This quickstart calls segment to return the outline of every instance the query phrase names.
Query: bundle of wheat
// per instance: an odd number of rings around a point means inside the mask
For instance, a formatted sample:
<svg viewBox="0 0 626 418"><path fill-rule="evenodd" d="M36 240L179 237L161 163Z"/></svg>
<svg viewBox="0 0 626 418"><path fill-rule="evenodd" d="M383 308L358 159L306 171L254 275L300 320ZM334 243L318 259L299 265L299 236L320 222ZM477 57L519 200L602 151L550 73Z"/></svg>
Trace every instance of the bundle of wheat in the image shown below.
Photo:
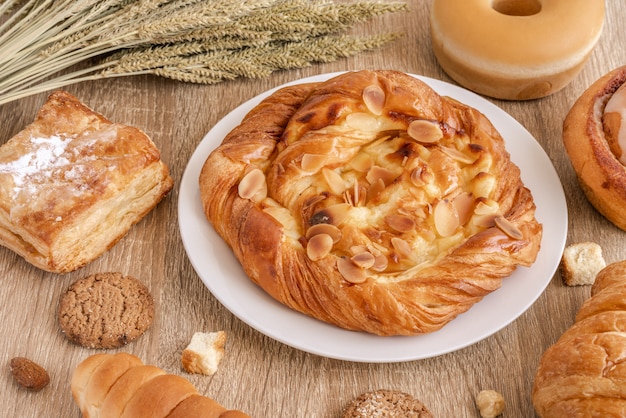
<svg viewBox="0 0 626 418"><path fill-rule="evenodd" d="M381 46L398 37L397 32L359 36L347 34L354 25L384 14L407 10L406 2L298 0L5 0L0 7L0 104L41 92L88 80L143 74L152 74L187 82L211 84L242 77L264 77L277 70L306 67L314 62L328 62Z"/></svg>

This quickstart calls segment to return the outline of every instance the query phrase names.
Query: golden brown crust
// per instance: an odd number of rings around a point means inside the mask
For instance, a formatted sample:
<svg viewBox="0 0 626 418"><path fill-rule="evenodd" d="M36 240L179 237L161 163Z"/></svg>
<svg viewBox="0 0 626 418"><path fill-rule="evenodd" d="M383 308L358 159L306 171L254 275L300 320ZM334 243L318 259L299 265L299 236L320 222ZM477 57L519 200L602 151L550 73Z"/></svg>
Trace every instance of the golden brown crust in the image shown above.
<svg viewBox="0 0 626 418"><path fill-rule="evenodd" d="M439 63L449 76L465 87L482 94L506 100L528 100L547 96L561 90L580 72L600 37L604 22L605 7L603 1L591 2L583 0L499 1L477 0L434 0L431 7L430 24L433 51Z"/></svg>
<svg viewBox="0 0 626 418"><path fill-rule="evenodd" d="M97 354L84 359L75 369L70 384L74 399L84 417L132 418L181 417L215 418L228 416L250 418L245 413L233 410L228 410L212 399L201 396L188 380L180 376L169 374L157 367L145 365L135 356L125 353Z"/></svg>
<svg viewBox="0 0 626 418"><path fill-rule="evenodd" d="M518 167L511 163L503 141L489 121L476 110L439 95L414 77L394 71L363 71L343 74L324 83L302 84L279 90L253 109L206 160L199 179L202 200L207 218L230 246L250 278L274 298L293 309L344 328L384 335L409 335L436 331L496 288L519 265L531 265L539 249L542 228L534 217L535 206L530 193L521 183Z"/></svg>
<svg viewBox="0 0 626 418"><path fill-rule="evenodd" d="M67 92L59 91L52 94L37 114L35 121L0 147L0 243L18 253L33 265L48 271L61 273L77 269L103 254L119 240L171 190L173 183L166 166L160 159L159 151L147 135L138 129L114 123L87 107Z"/></svg>
<svg viewBox="0 0 626 418"><path fill-rule="evenodd" d="M626 81L626 66L613 70L596 81L579 97L570 110L564 121L563 130L563 141L580 186L587 198L598 211L619 228L626 230L626 168L618 159L608 144L603 123L604 108L611 97ZM612 127L616 122L611 122Z"/></svg>
<svg viewBox="0 0 626 418"><path fill-rule="evenodd" d="M541 417L560 418L571 418L595 416L602 417L620 417L626 415L626 390L623 384L626 374L623 360L626 347L626 260L609 265L598 274L592 289L592 296L584 302L576 317L576 322L544 354L539 365L535 379L532 398L536 410Z"/></svg>

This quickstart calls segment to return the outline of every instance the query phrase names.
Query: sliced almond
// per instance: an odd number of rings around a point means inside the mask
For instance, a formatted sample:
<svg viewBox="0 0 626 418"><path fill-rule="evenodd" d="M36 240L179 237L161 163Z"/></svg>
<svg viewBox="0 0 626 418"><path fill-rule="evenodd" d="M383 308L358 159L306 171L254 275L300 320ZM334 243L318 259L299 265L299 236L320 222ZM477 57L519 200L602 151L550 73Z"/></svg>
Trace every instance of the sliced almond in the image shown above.
<svg viewBox="0 0 626 418"><path fill-rule="evenodd" d="M393 172L383 167L377 165L373 165L366 175L367 181L372 185L376 183L379 179L383 180L386 187L395 180L396 176Z"/></svg>
<svg viewBox="0 0 626 418"><path fill-rule="evenodd" d="M415 222L409 217L405 215L399 214L394 214L388 215L384 218L385 223L395 231L403 233L411 231L415 228Z"/></svg>
<svg viewBox="0 0 626 418"><path fill-rule="evenodd" d="M263 200L267 194L267 186L264 173L260 169L256 168L248 172L241 180L238 186L238 193L241 198L257 201Z"/></svg>
<svg viewBox="0 0 626 418"><path fill-rule="evenodd" d="M347 115L346 120L347 125L353 129L364 131L373 132L378 131L380 127L380 124L377 118L371 114L362 112L356 112Z"/></svg>
<svg viewBox="0 0 626 418"><path fill-rule="evenodd" d="M404 258L410 258L412 254L412 250L408 242L403 239L396 237L392 237L391 239L391 243L394 249Z"/></svg>
<svg viewBox="0 0 626 418"><path fill-rule="evenodd" d="M317 261L322 259L328 255L332 249L333 245L333 238L326 234L320 234L314 236L308 240L306 251L307 249L307 256L313 261Z"/></svg>
<svg viewBox="0 0 626 418"><path fill-rule="evenodd" d="M441 146L441 151L451 158L460 163L465 164L471 164L477 159L474 156L465 154L459 150L454 148L445 147Z"/></svg>
<svg viewBox="0 0 626 418"><path fill-rule="evenodd" d="M472 215L474 207L474 198L472 194L467 192L463 192L455 197L452 202L457 212L459 217L459 221L460 225L464 225L468 222Z"/></svg>
<svg viewBox="0 0 626 418"><path fill-rule="evenodd" d="M433 182L435 178L434 174L429 170L427 166L423 165L420 165L413 170L410 177L412 182L415 186L420 187Z"/></svg>
<svg viewBox="0 0 626 418"><path fill-rule="evenodd" d="M380 195L385 189L385 184L383 180L382 179L378 179L375 183L370 186L367 191L367 201L374 201L378 199Z"/></svg>
<svg viewBox="0 0 626 418"><path fill-rule="evenodd" d="M350 260L359 267L364 269L368 269L374 265L375 261L375 256L368 252L363 252L353 256Z"/></svg>
<svg viewBox="0 0 626 418"><path fill-rule="evenodd" d="M352 255L356 255L368 251L368 247L367 247L364 245L355 245L350 247L350 252Z"/></svg>
<svg viewBox="0 0 626 418"><path fill-rule="evenodd" d="M327 184L333 193L340 195L346 190L346 186L345 182L341 176L335 171L326 167L322 168L322 174Z"/></svg>
<svg viewBox="0 0 626 418"><path fill-rule="evenodd" d="M384 254L380 254L375 256L374 264L372 265L371 270L373 270L377 272L381 272L385 270L388 266L388 259Z"/></svg>
<svg viewBox="0 0 626 418"><path fill-rule="evenodd" d="M351 205L344 203L340 203L331 205L315 213L311 218L310 222L312 225L322 223L330 224L338 226L348 217Z"/></svg>
<svg viewBox="0 0 626 418"><path fill-rule="evenodd" d="M384 107L385 99L385 94L382 88L378 85L371 85L366 87L363 91L362 96L364 102L366 106L370 112L376 115L381 115Z"/></svg>
<svg viewBox="0 0 626 418"><path fill-rule="evenodd" d="M460 224L458 212L452 203L447 199L443 199L436 204L433 215L434 216L435 228L440 236L445 237L453 235Z"/></svg>
<svg viewBox="0 0 626 418"><path fill-rule="evenodd" d="M324 155L316 154L311 154L307 153L302 156L301 165L302 170L309 173L314 173L319 171L325 164L328 159L328 157Z"/></svg>
<svg viewBox="0 0 626 418"><path fill-rule="evenodd" d="M419 119L411 122L407 129L407 133L410 137L419 142L426 143L434 143L439 141L444 136L439 124L427 120Z"/></svg>
<svg viewBox="0 0 626 418"><path fill-rule="evenodd" d="M495 225L503 232L508 236L516 240L519 240L523 239L523 234L519 228L503 216L496 216L494 219Z"/></svg>
<svg viewBox="0 0 626 418"><path fill-rule="evenodd" d="M324 234L330 236L332 239L333 243L337 243L341 238L342 234L340 229L336 226L331 224L324 223L320 223L310 227L306 232L306 237L309 241L313 237L317 235Z"/></svg>
<svg viewBox="0 0 626 418"><path fill-rule="evenodd" d="M366 281L367 277L366 271L355 264L349 259L345 258L337 258L337 268L339 272L345 280L351 283L356 284L363 283Z"/></svg>

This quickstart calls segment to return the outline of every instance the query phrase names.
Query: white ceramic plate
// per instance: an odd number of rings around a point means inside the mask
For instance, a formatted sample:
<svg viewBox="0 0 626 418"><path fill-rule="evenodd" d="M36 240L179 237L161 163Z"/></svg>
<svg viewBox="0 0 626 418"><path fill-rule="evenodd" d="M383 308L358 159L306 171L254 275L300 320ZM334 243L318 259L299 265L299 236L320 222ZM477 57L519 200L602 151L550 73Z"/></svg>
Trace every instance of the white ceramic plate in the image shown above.
<svg viewBox="0 0 626 418"><path fill-rule="evenodd" d="M529 132L510 116L492 103L473 93L459 87L440 81L415 75L441 94L452 97L479 110L487 116L503 136L513 161L520 167L524 183L532 191L537 207L536 216L544 228L542 244L536 262L529 268L518 268L513 275L505 279L502 286L437 332L425 335L406 337L383 337L343 330L298 313L275 301L246 277L240 265L228 247L217 234L204 216L199 195L198 179L201 168L208 155L241 120L246 113L276 89L270 90L240 105L214 126L201 142L189 161L180 186L179 203L179 224L183 243L193 267L212 294L231 312L243 321L260 332L285 344L310 353L337 359L362 362L398 362L428 358L457 350L475 343L495 333L512 322L528 309L543 292L556 270L565 244L567 229L567 210L565 196L558 176L549 158ZM295 81L289 84L322 81L339 73L321 75Z"/></svg>

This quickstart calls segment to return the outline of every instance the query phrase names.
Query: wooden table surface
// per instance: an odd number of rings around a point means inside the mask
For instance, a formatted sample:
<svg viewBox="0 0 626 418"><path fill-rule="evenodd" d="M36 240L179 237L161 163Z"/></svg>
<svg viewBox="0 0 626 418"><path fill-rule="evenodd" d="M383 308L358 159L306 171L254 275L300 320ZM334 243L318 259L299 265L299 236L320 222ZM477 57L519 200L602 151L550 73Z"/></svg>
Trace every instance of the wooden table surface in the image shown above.
<svg viewBox="0 0 626 418"><path fill-rule="evenodd" d="M438 357L397 363L352 362L326 358L295 349L259 333L228 311L205 287L187 257L179 232L177 208L180 182L189 159L206 133L235 107L262 92L286 82L326 72L361 69L394 69L452 82L437 64L430 46L428 18L430 1L410 0L410 12L379 17L373 23L356 27L357 31L380 31L393 27L405 36L384 48L333 63L276 73L266 79L242 79L211 86L186 84L149 76L104 80L69 86L67 90L110 119L139 127L152 137L170 168L176 184L170 195L105 255L80 270L64 275L49 274L31 266L7 249L0 248L0 361L4 370L0 375L0 417L80 417L69 388L70 375L79 362L96 351L72 344L61 334L56 315L60 296L73 281L95 272L116 271L135 276L147 283L156 303L156 318L151 328L141 338L119 350L129 352L171 373L184 375L204 394L229 407L240 409L255 417L340 417L344 405L363 392L384 387L409 392L425 403L436 417L479 417L474 398L481 389L499 390L506 400L505 417L530 417L535 415L530 398L536 368L543 352L570 326L579 307L589 295L589 287L565 287L557 271L544 292L528 310L504 329L473 345ZM563 90L545 99L523 102L492 101L518 120L539 142L555 166L567 198L569 227L566 244L593 240L602 246L607 263L626 259L625 234L596 212L583 196L561 142L562 121L574 101L595 79L626 62L626 42L622 25L626 18L626 2L609 0L603 34L588 63L578 77ZM226 353L217 373L211 377L185 374L181 369L180 355L194 332L224 330L228 335ZM31 122L48 92L0 106L0 144L4 142ZM51 383L40 392L30 392L15 384L8 369L11 357L26 356L43 365L50 373Z"/></svg>

